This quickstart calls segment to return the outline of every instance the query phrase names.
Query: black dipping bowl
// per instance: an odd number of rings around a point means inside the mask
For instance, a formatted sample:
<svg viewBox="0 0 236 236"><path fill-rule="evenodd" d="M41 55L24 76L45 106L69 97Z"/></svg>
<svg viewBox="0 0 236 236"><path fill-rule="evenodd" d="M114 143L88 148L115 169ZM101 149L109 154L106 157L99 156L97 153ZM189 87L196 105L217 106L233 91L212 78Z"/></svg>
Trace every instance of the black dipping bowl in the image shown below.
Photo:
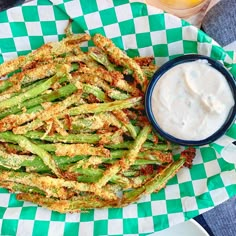
<svg viewBox="0 0 236 236"><path fill-rule="evenodd" d="M197 146L208 144L216 140L225 134L228 129L233 123L236 117L236 85L235 80L231 73L225 68L223 64L213 59L206 56L195 54L190 54L178 57L169 61L160 67L155 73L147 88L145 96L145 108L147 116L150 122L154 128L159 134L165 138L170 141L181 145L192 146L192 145ZM234 105L230 111L227 118L222 126L213 134L205 139L201 140L187 140L179 139L169 134L162 129L158 124L153 114L151 103L152 93L153 95L153 90L156 84L163 74L173 67L182 63L190 62L201 59L202 60L207 60L209 65L216 69L224 76L227 81L233 95L234 101Z"/></svg>

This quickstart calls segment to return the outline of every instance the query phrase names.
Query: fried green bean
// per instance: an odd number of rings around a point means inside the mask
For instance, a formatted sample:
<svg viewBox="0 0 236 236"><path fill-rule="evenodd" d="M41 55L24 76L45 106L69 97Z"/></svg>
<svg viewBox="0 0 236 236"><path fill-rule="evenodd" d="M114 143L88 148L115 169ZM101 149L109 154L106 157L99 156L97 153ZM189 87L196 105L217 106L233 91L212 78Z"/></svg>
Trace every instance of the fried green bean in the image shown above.
<svg viewBox="0 0 236 236"><path fill-rule="evenodd" d="M107 201L97 198L94 196L90 196L78 197L68 200L57 200L53 198L46 198L41 195L32 194L28 193L21 193L16 195L18 200L30 201L41 206L46 207L51 210L56 211L62 213L69 213L67 212L74 213L88 211L89 209L98 208L109 208L114 207L118 205L118 201L114 200Z"/></svg>
<svg viewBox="0 0 236 236"><path fill-rule="evenodd" d="M23 102L31 98L33 98L39 95L43 92L50 88L59 78L58 75L55 75L43 83L25 92L11 98L1 101L0 102L0 111L2 111L5 109L6 109Z"/></svg>
<svg viewBox="0 0 236 236"><path fill-rule="evenodd" d="M125 54L119 48L115 47L115 46L112 41L108 39L101 35L97 34L92 38L95 44L95 45L105 51L113 60L117 65L120 65L126 67L131 70L133 71L133 75L138 84L140 84L142 88L142 91L145 92L147 83L147 80L140 67L135 61L130 58Z"/></svg>
<svg viewBox="0 0 236 236"><path fill-rule="evenodd" d="M141 102L141 97L135 97L124 100L119 100L111 102L102 103L84 104L64 111L61 116L68 114L71 116L80 115L80 114L89 113L93 113L106 112L115 110L128 108L133 107Z"/></svg>
<svg viewBox="0 0 236 236"><path fill-rule="evenodd" d="M58 178L53 178L49 176L41 175L33 173L16 172L10 171L1 171L0 180L1 181L6 181L23 184L28 186L35 187L43 191L47 194L48 197L54 197L62 199L67 199L68 197L69 191L66 190L66 188L76 192L92 192L104 199L113 200L118 198L111 192L105 189L106 188L100 189L97 188L93 185L84 183L80 183L76 181L71 181Z"/></svg>
<svg viewBox="0 0 236 236"><path fill-rule="evenodd" d="M13 60L9 61L6 62L0 65L0 76L3 76L8 74L33 62L34 61L45 59L50 59L67 52L71 52L76 46L77 48L77 44L90 39L90 36L86 34L80 34L78 35L74 35L70 37L64 38L62 41L58 42L48 43L44 45L38 49L30 53L25 56L21 56Z"/></svg>
<svg viewBox="0 0 236 236"><path fill-rule="evenodd" d="M110 168L105 171L103 177L99 179L95 185L100 188L106 184L109 180L112 177L121 170L127 170L134 162L141 148L143 143L146 141L147 137L147 136L151 130L151 128L148 124L148 126L146 126L142 129L134 142L133 146L131 148L127 154L120 160L114 163Z"/></svg>
<svg viewBox="0 0 236 236"><path fill-rule="evenodd" d="M44 94L23 102L7 109L0 114L0 119L1 119L11 114L15 114L21 112L23 108L26 108L27 109L41 104L47 102L52 102L60 98L66 97L70 95L76 91L77 90L76 86L72 84L69 84L62 87L55 91L52 91L49 93Z"/></svg>
<svg viewBox="0 0 236 236"><path fill-rule="evenodd" d="M77 94L72 94L72 95L68 97L64 100L55 104L50 105L47 109L45 109L41 112L37 113L35 119L31 122L23 126L20 126L13 129L13 132L16 134L24 134L29 131L32 130L34 130L40 127L44 124L44 121L46 121L50 119L63 111L68 107L77 102L79 102L80 96L81 98L81 93L75 93Z"/></svg>
<svg viewBox="0 0 236 236"><path fill-rule="evenodd" d="M136 201L142 196L145 194L149 194L155 191L158 191L164 187L169 179L173 177L178 171L178 170L184 166L185 160L184 158L180 158L178 161L171 163L159 173L158 173L149 181L144 185L136 189L129 191L125 192L122 201L122 205L126 205L132 202Z"/></svg>
<svg viewBox="0 0 236 236"><path fill-rule="evenodd" d="M54 160L49 153L35 144L25 137L20 135L16 135L11 132L7 131L8 132L0 133L0 139L6 141L10 140L19 144L19 146L28 151L39 156L42 159L46 166L48 166L56 176L61 177L62 177L62 175L59 169Z"/></svg>

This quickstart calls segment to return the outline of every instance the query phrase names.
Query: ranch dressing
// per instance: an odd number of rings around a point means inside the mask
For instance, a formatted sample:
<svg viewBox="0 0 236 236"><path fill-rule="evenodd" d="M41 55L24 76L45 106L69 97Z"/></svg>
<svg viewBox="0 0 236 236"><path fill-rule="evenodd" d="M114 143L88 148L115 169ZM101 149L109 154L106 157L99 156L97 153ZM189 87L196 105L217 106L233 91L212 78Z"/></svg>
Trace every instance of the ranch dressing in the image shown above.
<svg viewBox="0 0 236 236"><path fill-rule="evenodd" d="M198 61L183 63L172 68L162 75L153 90L151 104L153 114L159 126L167 133L177 138L187 140L201 140L207 138L216 132L224 123L230 111L234 104L234 99L228 83L222 74L208 64L206 60L196 60Z"/></svg>

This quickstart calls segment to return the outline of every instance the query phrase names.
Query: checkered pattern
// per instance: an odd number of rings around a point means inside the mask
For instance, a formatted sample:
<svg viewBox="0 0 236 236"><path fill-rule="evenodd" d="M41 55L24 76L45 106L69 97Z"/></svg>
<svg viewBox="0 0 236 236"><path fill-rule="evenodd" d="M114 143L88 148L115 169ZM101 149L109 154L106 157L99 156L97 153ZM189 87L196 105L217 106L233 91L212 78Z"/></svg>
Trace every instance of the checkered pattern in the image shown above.
<svg viewBox="0 0 236 236"><path fill-rule="evenodd" d="M87 32L92 35L100 33L112 39L117 46L126 51L129 56L143 55L154 55L156 63L160 65L172 58L183 54L198 53L210 56L221 61L236 75L236 65L232 64L235 57L232 52L227 53L210 38L198 29L175 17L143 4L135 2L131 3L127 0L104 1L86 0L56 0L52 1L44 0L38 0L0 13L0 62L25 54L37 48L48 41L59 41L64 35L64 30L69 18L73 18L73 29L74 33ZM157 193L144 197L137 203L132 204L122 209L93 210L88 213L78 214L59 214L36 206L30 203L17 201L14 194L9 194L5 189L0 189L0 235L7 235L90 235L146 235L191 218L211 208L236 194L236 179L235 166L225 161L220 154L224 146L236 139L236 124L234 124L224 137L214 143L197 149L197 155L192 170L182 169L177 176L170 180L166 188Z"/></svg>

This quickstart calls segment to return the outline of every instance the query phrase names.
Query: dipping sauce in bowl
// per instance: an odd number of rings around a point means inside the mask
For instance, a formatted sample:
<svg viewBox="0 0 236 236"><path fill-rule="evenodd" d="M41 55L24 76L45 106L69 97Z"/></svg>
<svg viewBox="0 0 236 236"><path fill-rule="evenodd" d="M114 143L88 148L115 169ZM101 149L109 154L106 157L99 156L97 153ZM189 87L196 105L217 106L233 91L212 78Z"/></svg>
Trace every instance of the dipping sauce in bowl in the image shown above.
<svg viewBox="0 0 236 236"><path fill-rule="evenodd" d="M145 100L146 112L150 121L158 132L163 136L173 142L185 145L203 145L211 142L223 135L235 119L236 103L235 105L236 95L236 85L232 76L222 64L210 58L199 55L186 55L172 60L163 65L155 74L147 89Z"/></svg>

